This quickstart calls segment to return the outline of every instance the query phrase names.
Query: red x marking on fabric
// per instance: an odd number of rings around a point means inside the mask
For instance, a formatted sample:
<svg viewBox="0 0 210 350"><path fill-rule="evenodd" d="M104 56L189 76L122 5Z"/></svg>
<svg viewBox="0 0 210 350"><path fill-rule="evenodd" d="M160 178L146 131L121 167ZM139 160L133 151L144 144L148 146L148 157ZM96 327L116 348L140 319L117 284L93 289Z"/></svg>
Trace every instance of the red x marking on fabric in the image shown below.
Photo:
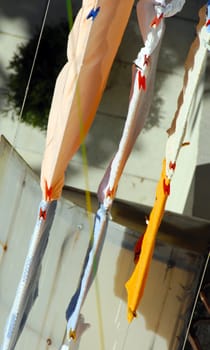
<svg viewBox="0 0 210 350"><path fill-rule="evenodd" d="M44 220L46 220L46 214L47 216L46 210L42 210L42 208L40 208L39 216L40 220L42 218Z"/></svg>
<svg viewBox="0 0 210 350"><path fill-rule="evenodd" d="M208 19L206 23L206 26L209 26L210 24L210 19Z"/></svg>
<svg viewBox="0 0 210 350"><path fill-rule="evenodd" d="M155 16L151 23L151 27L152 27L156 28L160 23L163 17L163 13L159 16Z"/></svg>
<svg viewBox="0 0 210 350"><path fill-rule="evenodd" d="M140 70L138 70L138 85L139 89L143 88L141 89L146 90L146 79L145 75L142 74Z"/></svg>
<svg viewBox="0 0 210 350"><path fill-rule="evenodd" d="M52 187L48 188L47 182L45 179L45 199L48 201L50 201L52 197Z"/></svg>
<svg viewBox="0 0 210 350"><path fill-rule="evenodd" d="M163 185L164 193L168 195L170 195L170 183L167 184L164 178Z"/></svg>
<svg viewBox="0 0 210 350"><path fill-rule="evenodd" d="M174 162L170 161L169 166L170 169L175 170L176 166L176 162Z"/></svg>

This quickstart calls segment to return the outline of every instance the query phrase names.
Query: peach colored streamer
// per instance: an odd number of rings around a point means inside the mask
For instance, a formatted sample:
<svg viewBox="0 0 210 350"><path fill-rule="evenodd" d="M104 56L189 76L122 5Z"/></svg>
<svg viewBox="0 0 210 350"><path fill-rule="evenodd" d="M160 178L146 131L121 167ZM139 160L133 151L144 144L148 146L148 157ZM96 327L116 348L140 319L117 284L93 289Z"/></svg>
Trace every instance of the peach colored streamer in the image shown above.
<svg viewBox="0 0 210 350"><path fill-rule="evenodd" d="M46 145L41 173L41 184L44 200L59 199L64 182L64 173L69 162L83 141L93 121L115 56L128 21L134 0L100 0L96 1L84 0L69 36L67 51L68 61L60 73L57 79L50 113L47 134ZM98 12L95 18L91 17L87 18L91 10Z"/></svg>

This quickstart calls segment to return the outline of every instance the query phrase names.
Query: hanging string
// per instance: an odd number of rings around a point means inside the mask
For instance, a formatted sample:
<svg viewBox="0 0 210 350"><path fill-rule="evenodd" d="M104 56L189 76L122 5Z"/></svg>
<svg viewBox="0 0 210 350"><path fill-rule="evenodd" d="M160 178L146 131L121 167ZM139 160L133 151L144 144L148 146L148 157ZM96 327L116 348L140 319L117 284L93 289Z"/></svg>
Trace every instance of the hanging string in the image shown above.
<svg viewBox="0 0 210 350"><path fill-rule="evenodd" d="M71 0L66 0L66 1L67 14L68 18L69 27L70 31L73 25L73 18L72 5Z"/></svg>
<svg viewBox="0 0 210 350"><path fill-rule="evenodd" d="M37 58L38 53L42 37L44 29L46 22L47 15L48 13L51 0L47 0L46 8L45 9L43 18L39 35L36 48L33 59L29 75L25 90L20 112L18 116L18 123L16 128L11 151L15 148L17 137L18 132L21 120L22 120L22 118L25 106L28 95L30 85L34 69Z"/></svg>
<svg viewBox="0 0 210 350"><path fill-rule="evenodd" d="M203 283L208 267L210 259L210 250L207 255L204 267L202 273L200 281L195 298L193 306L190 317L188 324L187 329L185 333L185 337L183 342L181 350L184 350L185 348L186 342L187 344L187 339L189 334L190 328L195 311L196 306L197 304L201 289Z"/></svg>
<svg viewBox="0 0 210 350"><path fill-rule="evenodd" d="M122 333L121 326L121 316L124 320L125 316L124 304L123 302L125 290L126 289L122 288L120 293L119 294L120 301L119 302L115 317L114 323L117 330L115 333L116 340L113 346L112 350L118 350L116 349L124 350L126 349L127 339L128 337L131 324L129 323L127 323L127 325L124 331L123 330L124 334L122 337L121 331ZM125 275L129 275L131 273L133 266L133 255L129 262L127 265L126 271L124 271ZM120 336L121 344L122 345L117 344L119 343L119 338ZM122 325L124 323L123 321Z"/></svg>
<svg viewBox="0 0 210 350"><path fill-rule="evenodd" d="M130 326L132 324L127 323L129 324L127 325L124 337L122 348L121 350L125 350L127 337L128 337Z"/></svg>
<svg viewBox="0 0 210 350"><path fill-rule="evenodd" d="M20 112L18 116L18 122L16 127L14 136L10 151L9 157L7 158L11 159L13 151L14 151L16 144L17 136L21 121L26 101L28 94L29 88L31 81L35 65L37 58L39 48L43 33L50 4L51 0L48 0L46 6L42 22L39 36L34 56L27 83L24 94L23 102L22 103ZM7 249L7 243L10 237L8 234L7 238L6 243L0 241L0 245L3 253L1 256L1 258L6 251Z"/></svg>
<svg viewBox="0 0 210 350"><path fill-rule="evenodd" d="M20 125L24 109L31 81L35 65L37 58L38 52L40 45L43 33L50 4L51 0L48 0L46 5L39 35L37 44L32 63L28 79L24 94L23 101L22 103L20 112L18 116L18 121L17 126L16 126L14 135L10 152L9 158L11 159L11 157L16 145L16 143L18 132ZM8 246L4 243L0 243L0 244L2 247L4 252L6 251L5 247ZM7 242L8 240L9 236L8 238L7 236Z"/></svg>
<svg viewBox="0 0 210 350"><path fill-rule="evenodd" d="M25 90L20 112L18 116L18 120L13 139L10 151L10 153L8 158L11 159L13 151L14 151L16 144L17 137L24 109L31 81L35 65L37 58L38 52L40 45L43 33L50 4L51 0L48 0L45 8L40 31L37 44L32 63L30 71ZM6 253L7 247L7 243L1 242L0 243L1 248L4 254L5 251ZM10 236L7 236L7 238L6 242L8 242Z"/></svg>
<svg viewBox="0 0 210 350"><path fill-rule="evenodd" d="M51 0L48 0L46 6L42 22L39 36L35 52L33 59L32 65L30 71L27 83L24 94L23 102L22 103L20 112L18 116L18 122L16 127L14 136L10 152L9 158L11 159L11 157L16 145L17 136L25 105L28 94L29 88L31 81L35 65L37 58L38 52L40 45L41 40L43 33L50 4ZM7 243L0 242L0 246L2 246L2 249L4 253L7 249ZM7 237L7 242L8 242L9 237Z"/></svg>

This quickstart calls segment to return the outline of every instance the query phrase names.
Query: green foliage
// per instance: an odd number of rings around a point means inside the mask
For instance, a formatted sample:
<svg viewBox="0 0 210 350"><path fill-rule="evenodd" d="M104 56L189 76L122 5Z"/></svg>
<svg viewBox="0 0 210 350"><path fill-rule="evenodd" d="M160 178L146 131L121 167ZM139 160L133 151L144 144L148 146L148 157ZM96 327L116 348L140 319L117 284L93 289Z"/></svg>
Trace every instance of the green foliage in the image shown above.
<svg viewBox="0 0 210 350"><path fill-rule="evenodd" d="M47 126L48 117L56 78L60 70L67 60L66 55L67 40L69 29L68 23L61 23L55 27L46 26L43 33L38 53L31 80L25 105L22 116L22 121L44 130ZM8 86L9 91L8 96L9 101L14 107L18 114L20 114L25 92L27 85L39 36L39 33L35 33L31 40L26 44L19 47L17 52L10 62L8 68L12 71L9 75Z"/></svg>

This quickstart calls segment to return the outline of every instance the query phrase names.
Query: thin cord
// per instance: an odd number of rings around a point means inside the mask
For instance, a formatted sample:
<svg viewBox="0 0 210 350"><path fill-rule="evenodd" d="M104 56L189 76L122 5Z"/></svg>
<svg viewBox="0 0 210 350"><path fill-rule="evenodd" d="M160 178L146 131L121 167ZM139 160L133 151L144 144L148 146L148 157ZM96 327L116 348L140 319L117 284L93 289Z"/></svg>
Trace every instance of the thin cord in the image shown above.
<svg viewBox="0 0 210 350"><path fill-rule="evenodd" d="M122 350L125 350L126 344L127 339L130 327L131 323L130 322L127 326L126 331L124 337L122 348Z"/></svg>
<svg viewBox="0 0 210 350"><path fill-rule="evenodd" d="M18 123L16 127L14 136L10 151L9 160L11 160L11 157L16 145L16 141L19 128L22 117L25 104L28 94L30 84L34 68L36 61L39 48L43 32L46 21L47 16L51 0L48 0L44 13L44 17L43 18L39 36L35 52L31 68L25 91L23 100L20 113L18 116ZM7 248L7 244L2 242L0 242L0 247L1 245L4 252L5 252ZM9 237L8 235L7 240L8 242Z"/></svg>
<svg viewBox="0 0 210 350"><path fill-rule="evenodd" d="M207 269L210 258L210 252L209 250L208 254L202 274L200 282L195 299L193 307L187 329L185 335L184 341L183 343L182 350L184 350L187 340L190 328L194 313L199 296L201 288Z"/></svg>
<svg viewBox="0 0 210 350"><path fill-rule="evenodd" d="M66 0L67 13L69 25L69 26L70 31L73 25L73 18L72 5L71 0Z"/></svg>
<svg viewBox="0 0 210 350"><path fill-rule="evenodd" d="M98 325L99 330L100 346L100 350L105 350L105 337L103 327L103 320L101 306L100 293L99 286L99 282L96 274L95 281L94 285L95 284L96 302L97 307Z"/></svg>
<svg viewBox="0 0 210 350"><path fill-rule="evenodd" d="M10 152L10 159L15 147L16 143L17 136L20 124L22 118L23 112L28 94L30 84L36 61L40 44L44 28L46 21L47 16L51 0L48 0L44 13L44 17L43 18L39 36L32 64L29 76L25 90L24 95L23 101L21 106L21 110L18 116L18 122L16 127L14 136ZM0 244L1 248L3 251L4 253L7 249L7 244L4 243L0 241ZM8 241L8 236L7 239Z"/></svg>
<svg viewBox="0 0 210 350"><path fill-rule="evenodd" d="M39 48L43 33L49 8L51 0L48 0L47 3L44 13L44 17L43 18L41 27L37 44L31 68L29 75L29 76L25 90L24 96L20 112L18 116L18 124L15 133L13 141L12 150L14 149L16 142L18 131L22 117L26 101L27 97L28 97L28 93L32 77L35 65L37 58Z"/></svg>

